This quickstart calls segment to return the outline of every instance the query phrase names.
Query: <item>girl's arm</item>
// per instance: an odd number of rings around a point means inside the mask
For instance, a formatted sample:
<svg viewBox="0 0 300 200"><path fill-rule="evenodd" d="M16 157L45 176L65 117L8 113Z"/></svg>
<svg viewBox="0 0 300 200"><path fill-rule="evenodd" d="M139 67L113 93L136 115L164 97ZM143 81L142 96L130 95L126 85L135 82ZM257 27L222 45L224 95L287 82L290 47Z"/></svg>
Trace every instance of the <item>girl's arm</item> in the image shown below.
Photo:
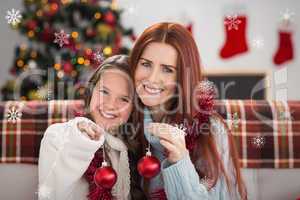
<svg viewBox="0 0 300 200"><path fill-rule="evenodd" d="M165 191L167 195L168 199L175 200L179 199L202 200L210 199L213 200L229 200L233 199L235 200L240 199L235 189L233 192L234 196L230 196L224 178L219 178L216 185L211 190L207 191L206 187L200 182L198 174L193 164L190 159L189 154L186 154L183 159L180 160L174 164L170 164L168 160L164 160L162 164L162 173L164 181ZM226 171L230 174L233 170L231 163L229 160L229 153L228 134L223 124L219 121L211 118L211 122L213 126L217 127L216 132L214 133L219 151L221 154Z"/></svg>
<svg viewBox="0 0 300 200"><path fill-rule="evenodd" d="M73 190L76 186L93 158L94 154L104 143L104 135L102 135L98 141L92 140L87 136L80 132L77 126L78 121L82 121L92 122L91 120L81 117L77 117L65 123L54 124L48 127L42 139L40 148L38 169L39 171L39 199L70 199Z"/></svg>

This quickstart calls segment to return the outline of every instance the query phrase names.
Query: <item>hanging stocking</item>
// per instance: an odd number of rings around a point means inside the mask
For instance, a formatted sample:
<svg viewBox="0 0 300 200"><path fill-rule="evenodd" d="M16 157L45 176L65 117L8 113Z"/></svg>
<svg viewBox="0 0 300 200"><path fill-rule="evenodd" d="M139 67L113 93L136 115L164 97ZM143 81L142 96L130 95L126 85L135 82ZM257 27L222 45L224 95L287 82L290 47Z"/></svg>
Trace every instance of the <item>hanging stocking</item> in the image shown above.
<svg viewBox="0 0 300 200"><path fill-rule="evenodd" d="M192 34L193 34L193 23L191 22L187 24L186 27L188 31Z"/></svg>
<svg viewBox="0 0 300 200"><path fill-rule="evenodd" d="M220 52L220 57L224 59L226 59L242 53L244 53L248 51L248 47L246 39L246 30L247 20L246 16L242 15L232 15L234 16L229 16L225 17L224 22L225 27L226 39L225 43L222 48Z"/></svg>
<svg viewBox="0 0 300 200"><path fill-rule="evenodd" d="M179 19L178 19L182 25L184 25L188 31L192 34L193 34L193 21L190 19L192 19L187 12L183 12L183 14L182 12Z"/></svg>
<svg viewBox="0 0 300 200"><path fill-rule="evenodd" d="M277 33L279 34L279 43L277 51L274 56L273 59L273 60L276 65L280 65L284 63L293 59L294 57L293 47L292 38L292 32L287 30L281 30Z"/></svg>

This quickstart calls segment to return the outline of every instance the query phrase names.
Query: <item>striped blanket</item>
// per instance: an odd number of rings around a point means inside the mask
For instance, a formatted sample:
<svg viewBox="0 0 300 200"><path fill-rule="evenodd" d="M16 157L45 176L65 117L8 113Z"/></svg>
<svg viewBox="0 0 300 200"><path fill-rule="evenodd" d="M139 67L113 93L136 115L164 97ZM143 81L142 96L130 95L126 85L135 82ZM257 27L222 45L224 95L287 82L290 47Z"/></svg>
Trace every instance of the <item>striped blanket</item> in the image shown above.
<svg viewBox="0 0 300 200"><path fill-rule="evenodd" d="M232 130L239 152L241 166L245 168L300 168L300 101L290 101L284 102L276 101L254 100L216 100L215 109L224 119L228 126ZM40 142L47 127L53 123L64 122L74 117L82 115L84 108L83 101L77 100L57 100L55 101L14 101L0 102L0 127L1 131L0 136L0 163L24 163L37 164L39 154Z"/></svg>

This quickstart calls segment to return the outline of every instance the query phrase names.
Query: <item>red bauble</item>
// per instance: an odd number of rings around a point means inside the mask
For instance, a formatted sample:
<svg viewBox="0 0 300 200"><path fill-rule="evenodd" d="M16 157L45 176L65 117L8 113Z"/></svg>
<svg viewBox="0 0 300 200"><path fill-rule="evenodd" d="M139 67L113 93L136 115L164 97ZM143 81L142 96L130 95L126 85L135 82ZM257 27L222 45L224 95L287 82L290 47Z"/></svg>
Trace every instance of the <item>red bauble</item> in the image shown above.
<svg viewBox="0 0 300 200"><path fill-rule="evenodd" d="M59 4L55 2L48 4L45 8L45 14L50 17L54 16L57 12L59 8Z"/></svg>
<svg viewBox="0 0 300 200"><path fill-rule="evenodd" d="M29 20L26 24L26 28L29 30L35 30L37 27L37 21L35 20Z"/></svg>
<svg viewBox="0 0 300 200"><path fill-rule="evenodd" d="M69 38L71 39L68 39L68 44L67 44L64 46L74 52L78 51L79 50L79 46L81 45L76 45L76 43L73 38Z"/></svg>
<svg viewBox="0 0 300 200"><path fill-rule="evenodd" d="M193 33L193 23L190 23L186 25L187 30L191 33Z"/></svg>
<svg viewBox="0 0 300 200"><path fill-rule="evenodd" d="M63 69L66 74L71 74L71 73L73 70L73 64L72 66L71 62L68 61L63 64Z"/></svg>
<svg viewBox="0 0 300 200"><path fill-rule="evenodd" d="M117 174L113 168L109 166L108 167L106 162L103 162L101 167L97 169L94 176L94 180L97 186L105 188L110 189L114 186L117 180Z"/></svg>
<svg viewBox="0 0 300 200"><path fill-rule="evenodd" d="M150 151L147 151L146 156L145 156L139 160L137 167L139 174L144 177L149 179L156 176L158 173L159 175L160 169L161 167L160 162L156 157L152 156Z"/></svg>
<svg viewBox="0 0 300 200"><path fill-rule="evenodd" d="M130 34L130 37L133 42L136 41L137 38L136 35L132 34L131 36Z"/></svg>
<svg viewBox="0 0 300 200"><path fill-rule="evenodd" d="M116 19L114 14L111 12L107 12L104 17L105 20L108 24L113 25L116 23Z"/></svg>
<svg viewBox="0 0 300 200"><path fill-rule="evenodd" d="M53 42L54 38L54 32L50 27L46 26L42 32L41 31L40 38L41 40L47 43Z"/></svg>
<svg viewBox="0 0 300 200"><path fill-rule="evenodd" d="M97 34L95 30L93 28L89 27L86 29L86 33L85 33L88 38L92 38L96 36Z"/></svg>

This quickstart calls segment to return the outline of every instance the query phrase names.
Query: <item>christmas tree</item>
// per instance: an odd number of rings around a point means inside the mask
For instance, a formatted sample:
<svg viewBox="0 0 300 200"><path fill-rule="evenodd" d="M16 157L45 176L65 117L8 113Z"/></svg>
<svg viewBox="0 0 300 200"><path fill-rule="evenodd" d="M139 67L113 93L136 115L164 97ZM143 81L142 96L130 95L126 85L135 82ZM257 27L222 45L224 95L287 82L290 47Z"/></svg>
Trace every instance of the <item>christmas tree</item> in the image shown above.
<svg viewBox="0 0 300 200"><path fill-rule="evenodd" d="M127 54L129 50L127 46L122 41L128 37L127 41L131 42L135 40L134 34L132 28L124 28L121 24L120 19L122 11L117 6L115 2L111 0L82 0L78 1L72 0L24 0L24 10L20 16L13 10L9 12L7 18L12 27L28 38L28 44L21 44L15 48L15 57L9 73L16 77L8 82L1 88L2 96L2 100L39 100L62 99L78 99L83 98L84 92L84 88L87 74L97 68L104 58L116 54L122 53Z"/></svg>

